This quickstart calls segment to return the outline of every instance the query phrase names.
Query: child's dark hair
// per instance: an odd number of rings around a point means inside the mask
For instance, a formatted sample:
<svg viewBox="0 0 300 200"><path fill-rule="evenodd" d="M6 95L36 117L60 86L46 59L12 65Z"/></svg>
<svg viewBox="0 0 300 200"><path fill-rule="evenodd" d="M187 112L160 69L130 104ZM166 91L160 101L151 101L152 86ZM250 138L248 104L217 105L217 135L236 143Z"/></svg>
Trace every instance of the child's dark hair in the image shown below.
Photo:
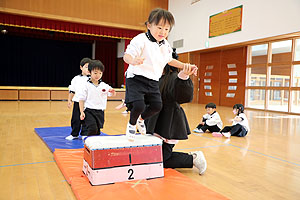
<svg viewBox="0 0 300 200"><path fill-rule="evenodd" d="M83 67L86 63L90 63L91 61L91 59L86 57L84 58L80 61L80 66Z"/></svg>
<svg viewBox="0 0 300 200"><path fill-rule="evenodd" d="M91 60L88 66L88 71L91 72L93 70L101 70L99 71L104 72L105 67L104 66L100 60Z"/></svg>
<svg viewBox="0 0 300 200"><path fill-rule="evenodd" d="M245 112L244 111L244 106L241 104L235 104L233 107L233 109L237 109L238 110L238 114Z"/></svg>
<svg viewBox="0 0 300 200"><path fill-rule="evenodd" d="M205 109L210 108L216 109L216 104L214 103L208 103L207 105L206 103Z"/></svg>
<svg viewBox="0 0 300 200"><path fill-rule="evenodd" d="M170 29L174 26L175 22L173 15L168 11L164 9L160 8L155 8L157 9L152 10L150 14L149 15L147 22L145 22L145 25L149 24L148 23L152 24L153 23L156 25L158 25L161 20L163 20L164 25L167 21L170 25Z"/></svg>

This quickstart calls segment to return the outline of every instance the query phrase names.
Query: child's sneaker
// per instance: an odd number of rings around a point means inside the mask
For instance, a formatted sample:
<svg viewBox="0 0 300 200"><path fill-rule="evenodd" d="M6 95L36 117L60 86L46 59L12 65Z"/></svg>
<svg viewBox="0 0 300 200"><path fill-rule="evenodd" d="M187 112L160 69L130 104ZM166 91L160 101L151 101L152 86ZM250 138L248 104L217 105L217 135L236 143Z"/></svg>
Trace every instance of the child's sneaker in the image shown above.
<svg viewBox="0 0 300 200"><path fill-rule="evenodd" d="M203 133L202 129L195 128L193 131L194 132L199 133Z"/></svg>
<svg viewBox="0 0 300 200"><path fill-rule="evenodd" d="M138 131L143 135L146 135L146 127L144 123L144 120L142 120L138 119L137 122L136 126L137 126Z"/></svg>
<svg viewBox="0 0 300 200"><path fill-rule="evenodd" d="M64 138L67 140L71 140L78 139L78 136L75 136L75 137L71 135L68 136Z"/></svg>
<svg viewBox="0 0 300 200"><path fill-rule="evenodd" d="M212 135L214 137L222 137L222 134L219 132L213 132Z"/></svg>
<svg viewBox="0 0 300 200"><path fill-rule="evenodd" d="M222 135L227 138L230 138L231 137L231 133L229 132L222 132Z"/></svg>
<svg viewBox="0 0 300 200"><path fill-rule="evenodd" d="M193 164L198 170L199 168L199 174L201 175L206 171L207 167L207 163L204 155L202 151L195 151L190 153L193 157Z"/></svg>
<svg viewBox="0 0 300 200"><path fill-rule="evenodd" d="M127 139L131 142L134 142L135 138L136 130L136 125L132 125L128 122L126 131L126 135Z"/></svg>

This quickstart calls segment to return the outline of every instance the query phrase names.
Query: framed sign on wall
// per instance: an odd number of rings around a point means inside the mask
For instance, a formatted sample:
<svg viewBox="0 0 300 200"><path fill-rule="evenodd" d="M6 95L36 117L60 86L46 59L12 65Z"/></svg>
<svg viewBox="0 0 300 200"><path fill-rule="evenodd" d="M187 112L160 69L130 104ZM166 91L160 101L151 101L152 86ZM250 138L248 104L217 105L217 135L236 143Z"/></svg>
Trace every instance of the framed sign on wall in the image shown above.
<svg viewBox="0 0 300 200"><path fill-rule="evenodd" d="M241 31L242 25L242 10L243 6L241 5L234 8L218 13L214 15L210 16L209 25L209 38L210 38L231 33L239 31Z"/></svg>

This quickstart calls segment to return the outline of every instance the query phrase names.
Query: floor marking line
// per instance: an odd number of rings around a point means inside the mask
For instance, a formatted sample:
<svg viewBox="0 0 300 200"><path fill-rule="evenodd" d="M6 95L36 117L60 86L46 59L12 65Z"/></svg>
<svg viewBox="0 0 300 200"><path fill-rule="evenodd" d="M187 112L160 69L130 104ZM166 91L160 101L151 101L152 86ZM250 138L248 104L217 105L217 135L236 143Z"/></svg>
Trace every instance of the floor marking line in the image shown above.
<svg viewBox="0 0 300 200"><path fill-rule="evenodd" d="M47 163L56 162L54 161L43 161L45 162L40 162L26 163L18 164L8 165L4 165L0 166L1 167L5 167L18 166L27 165L36 164L40 164Z"/></svg>
<svg viewBox="0 0 300 200"><path fill-rule="evenodd" d="M296 163L286 160L279 158L273 156L258 152L258 151L251 150L246 148L237 146L238 145L228 144L227 143L220 141L216 140L212 138L197 134L193 133L192 133L193 135L205 138L221 143L225 144L227 144L223 146L230 146L238 148L254 153L262 155L267 157L272 158L276 160L277 160L298 166L300 166L300 164Z"/></svg>

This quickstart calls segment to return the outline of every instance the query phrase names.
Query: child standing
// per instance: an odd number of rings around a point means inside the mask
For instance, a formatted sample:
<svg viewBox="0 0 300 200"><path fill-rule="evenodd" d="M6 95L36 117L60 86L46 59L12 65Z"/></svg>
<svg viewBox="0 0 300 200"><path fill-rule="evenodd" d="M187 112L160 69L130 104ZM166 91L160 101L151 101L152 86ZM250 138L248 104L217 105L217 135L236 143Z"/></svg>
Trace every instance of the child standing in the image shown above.
<svg viewBox="0 0 300 200"><path fill-rule="evenodd" d="M148 31L146 33L142 33L133 38L127 48L124 55L124 60L129 66L126 73L126 102L127 107L130 107L130 119L127 125L126 134L129 141L134 141L135 137L136 129L137 128L141 134L146 134L146 128L143 120L148 118L161 110L162 106L162 102L158 85L158 81L166 64L168 64L177 68L183 68L183 63L172 58L172 49L166 39L174 23L174 17L169 11L159 8L152 10L146 23ZM195 65L190 66L197 69Z"/></svg>
<svg viewBox="0 0 300 200"><path fill-rule="evenodd" d="M212 133L213 132L219 132L223 126L222 120L221 120L220 116L216 110L216 104L212 103L208 103L205 107L207 114L203 115L203 117L202 121L193 131L197 133L205 133L207 129L208 130Z"/></svg>
<svg viewBox="0 0 300 200"><path fill-rule="evenodd" d="M81 74L76 76L72 79L71 84L69 87L68 104L68 108L71 108L72 104L72 100L74 102L73 107L71 122L71 126L72 130L71 134L64 139L70 140L77 139L78 139L79 133L81 129L81 136L86 136L87 134L87 130L84 121L80 120L80 114L79 105L78 92L80 91L80 87L88 80L89 73L88 69L88 65L91 60L90 58L83 58L80 62L80 68L82 72Z"/></svg>
<svg viewBox="0 0 300 200"><path fill-rule="evenodd" d="M115 95L115 90L105 83L100 80L102 76L104 71L104 65L98 60L93 60L88 64L88 69L91 75L89 80L84 84L80 92L79 97L80 119L85 121L86 126L88 131L87 136L96 135L100 135L100 129L103 128L104 122L104 110L106 109L107 101L107 95Z"/></svg>
<svg viewBox="0 0 300 200"><path fill-rule="evenodd" d="M232 137L230 136L234 136L243 137L247 135L247 134L250 130L247 117L246 116L244 113L244 106L241 104L235 104L233 107L233 112L236 116L235 118L231 120L232 122L232 126L227 126L225 127L220 131L222 135L228 138Z"/></svg>

